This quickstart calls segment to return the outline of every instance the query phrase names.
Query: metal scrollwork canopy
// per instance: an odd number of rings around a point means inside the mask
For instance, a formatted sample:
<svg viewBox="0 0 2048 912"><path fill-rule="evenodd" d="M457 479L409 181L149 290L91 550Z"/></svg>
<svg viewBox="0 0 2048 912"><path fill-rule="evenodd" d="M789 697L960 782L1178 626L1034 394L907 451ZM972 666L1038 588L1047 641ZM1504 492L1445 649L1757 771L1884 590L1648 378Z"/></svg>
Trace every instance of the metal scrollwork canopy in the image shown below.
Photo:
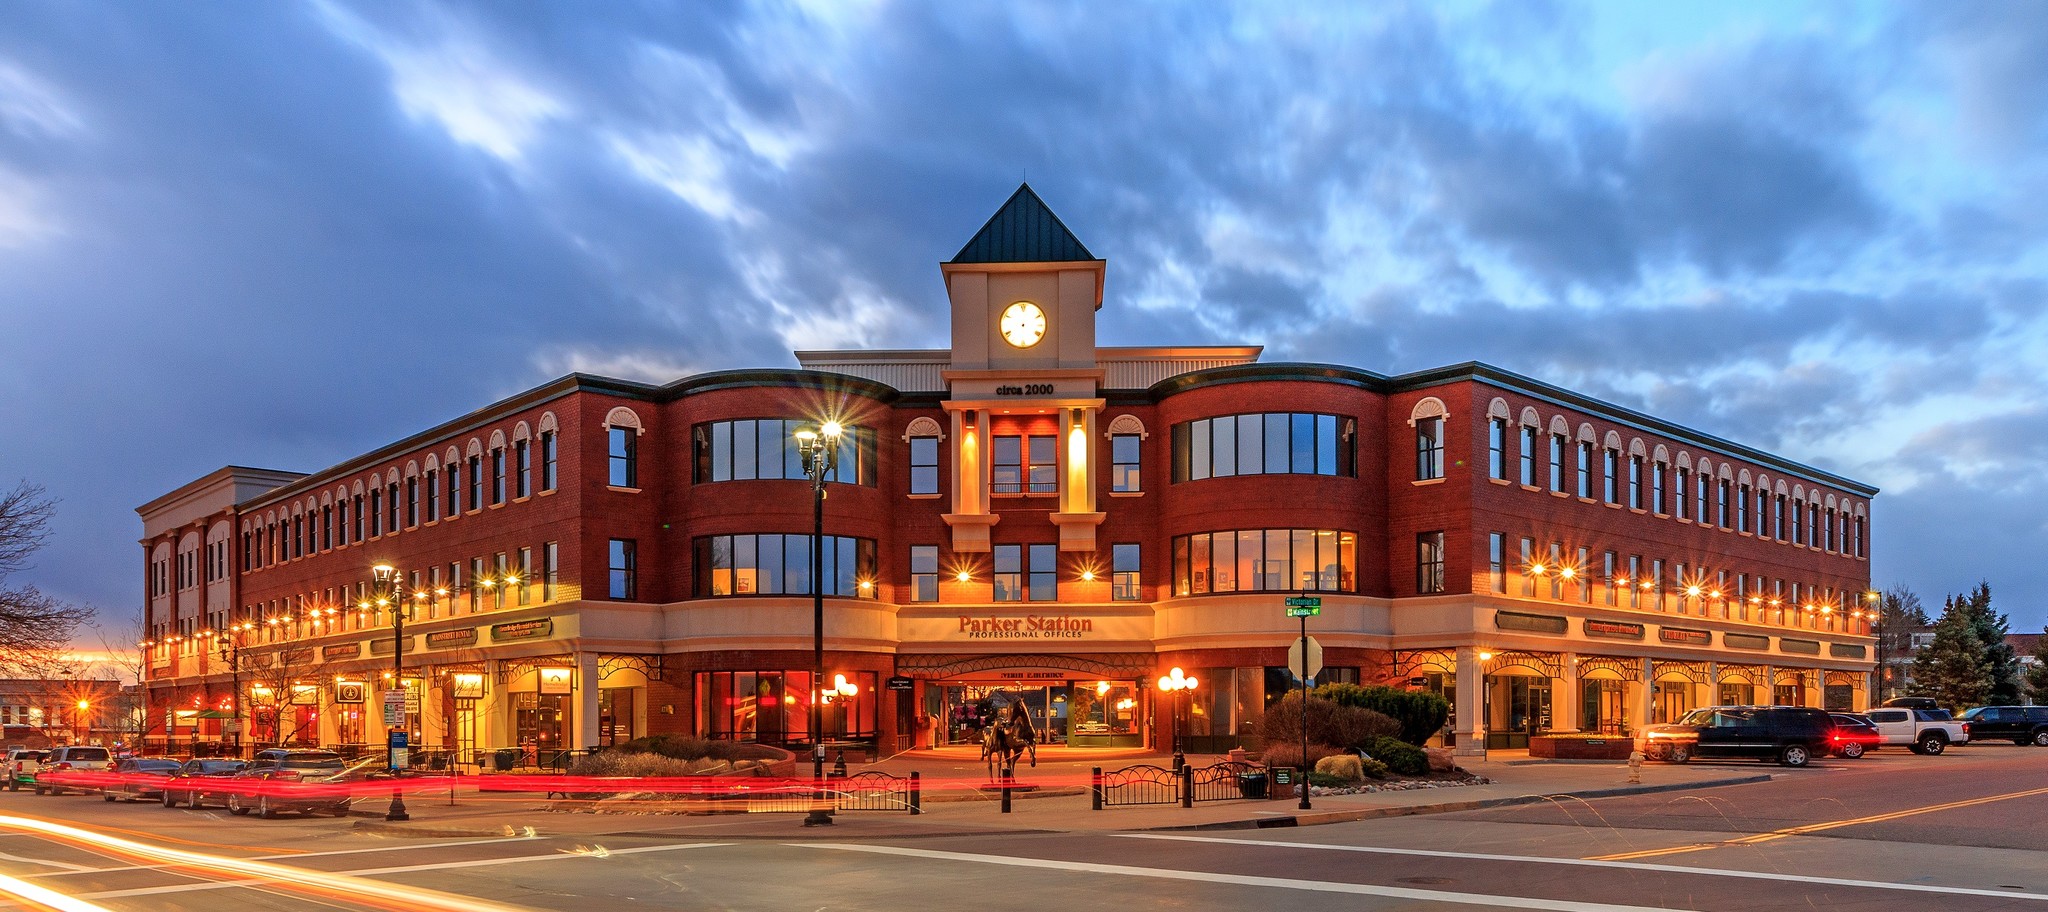
<svg viewBox="0 0 2048 912"><path fill-rule="evenodd" d="M991 671L1015 669L1044 668L1069 670L1097 678L1149 679L1156 671L1157 656L1146 653L1121 653L1088 655L901 655L897 657L897 671L901 674L940 678Z"/></svg>

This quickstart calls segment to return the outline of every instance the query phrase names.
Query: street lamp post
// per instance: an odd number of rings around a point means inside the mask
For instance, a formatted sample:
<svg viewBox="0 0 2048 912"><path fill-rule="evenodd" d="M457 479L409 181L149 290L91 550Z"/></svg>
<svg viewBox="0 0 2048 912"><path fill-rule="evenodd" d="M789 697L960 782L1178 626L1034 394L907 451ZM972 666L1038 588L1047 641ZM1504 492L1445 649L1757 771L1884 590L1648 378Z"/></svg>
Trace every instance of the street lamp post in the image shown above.
<svg viewBox="0 0 2048 912"><path fill-rule="evenodd" d="M1156 684L1161 691L1175 696L1173 723L1173 769L1178 770L1185 766L1184 746L1182 734L1183 717L1188 693L1196 689L1199 680L1195 677L1184 675L1182 668L1173 667L1168 675L1161 675Z"/></svg>
<svg viewBox="0 0 2048 912"><path fill-rule="evenodd" d="M805 473L812 483L814 516L810 579L813 591L813 655L809 723L812 741L813 775L813 798L810 810L803 822L805 827L833 825L833 818L825 808L823 783L825 754L821 709L824 675L824 614L822 570L823 529L822 512L825 495L825 475L835 467L843 428L837 421L827 421L820 425L804 424L795 433Z"/></svg>
<svg viewBox="0 0 2048 912"><path fill-rule="evenodd" d="M1877 682L1875 687L1877 702L1880 706L1886 698L1885 694L1889 683L1887 666L1888 656L1886 647L1884 607L1879 593L1872 591L1864 593L1864 599L1870 606L1870 613L1874 620Z"/></svg>
<svg viewBox="0 0 2048 912"><path fill-rule="evenodd" d="M86 719L86 715L91 705L89 700L81 699L76 702L76 713L74 717L74 743L84 743L89 736L90 726Z"/></svg>
<svg viewBox="0 0 2048 912"><path fill-rule="evenodd" d="M393 687L404 690L403 663L405 640L404 626L406 610L405 601L406 595L403 576L390 564L379 563L372 568L375 602L378 607L391 607L394 620ZM399 726L387 734L387 764L394 781L391 800L386 817L386 821L405 821L410 819L403 799L403 791L395 779L401 772L400 751L406 748L407 729L403 703L400 703Z"/></svg>
<svg viewBox="0 0 2048 912"><path fill-rule="evenodd" d="M230 742L235 756L240 757L242 752L241 735L243 726L242 707L242 694L239 676L240 634L254 627L254 622L242 622L229 625L227 629L220 631L215 639L219 657L228 664L231 672L231 699L234 715Z"/></svg>

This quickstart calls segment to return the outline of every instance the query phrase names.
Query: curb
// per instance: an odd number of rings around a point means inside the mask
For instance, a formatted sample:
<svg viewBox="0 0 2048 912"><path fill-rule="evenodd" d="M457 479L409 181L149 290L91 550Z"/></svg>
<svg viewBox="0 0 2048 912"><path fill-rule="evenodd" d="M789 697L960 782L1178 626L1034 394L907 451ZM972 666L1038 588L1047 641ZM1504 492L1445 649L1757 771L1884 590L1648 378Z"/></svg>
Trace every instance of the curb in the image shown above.
<svg viewBox="0 0 2048 912"><path fill-rule="evenodd" d="M523 829L507 825L488 827L419 826L377 821L358 820L354 824L353 831L374 835L426 838L456 838L523 837L536 835L530 827Z"/></svg>
<svg viewBox="0 0 2048 912"><path fill-rule="evenodd" d="M1255 829L1322 825L1385 818L1459 812L1546 802L1561 798L1594 799L1759 783L1773 780L1771 773L1687 783L1621 787L1540 795L1535 794L1519 796L1401 807L1381 807L1317 814L1281 816L1199 824L1139 828L1143 831L1185 831Z"/></svg>

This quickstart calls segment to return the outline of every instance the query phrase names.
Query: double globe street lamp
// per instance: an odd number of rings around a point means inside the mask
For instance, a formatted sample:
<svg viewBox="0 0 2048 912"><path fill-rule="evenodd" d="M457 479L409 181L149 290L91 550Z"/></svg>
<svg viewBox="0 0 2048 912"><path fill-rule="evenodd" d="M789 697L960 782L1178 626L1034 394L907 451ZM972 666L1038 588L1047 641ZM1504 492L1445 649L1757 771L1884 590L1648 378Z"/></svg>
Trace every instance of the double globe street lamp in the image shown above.
<svg viewBox="0 0 2048 912"><path fill-rule="evenodd" d="M803 822L806 827L832 825L834 820L826 807L823 787L825 751L822 727L824 664L822 557L823 538L822 513L825 496L825 476L835 469L843 428L836 420L819 424L805 423L794 432L804 472L812 485L814 513L810 576L813 598L813 654L809 716L813 765L813 794L810 810Z"/></svg>
<svg viewBox="0 0 2048 912"><path fill-rule="evenodd" d="M1169 673L1158 678L1157 685L1159 690L1176 698L1173 720L1173 769L1180 770L1185 764L1182 730L1183 717L1188 695L1198 687L1198 678L1186 675L1180 667L1172 667Z"/></svg>

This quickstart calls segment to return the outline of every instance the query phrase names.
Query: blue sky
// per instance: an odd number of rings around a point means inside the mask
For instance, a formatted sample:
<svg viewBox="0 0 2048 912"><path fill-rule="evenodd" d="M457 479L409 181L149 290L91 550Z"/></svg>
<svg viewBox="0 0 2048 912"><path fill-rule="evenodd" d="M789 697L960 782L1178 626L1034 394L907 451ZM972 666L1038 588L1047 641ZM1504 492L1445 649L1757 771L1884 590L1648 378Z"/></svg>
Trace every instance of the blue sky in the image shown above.
<svg viewBox="0 0 2048 912"><path fill-rule="evenodd" d="M312 471L574 369L660 381L704 369L792 364L791 348L943 346L945 305L937 268L1025 176L1109 268L1104 344L1262 343L1269 359L1336 361L1390 373L1481 359L1876 484L1875 582L1913 587L1929 602L1987 579L2020 630L2043 624L2048 368L2048 5L1787 3L1121 4L328 3L0 4L0 481L35 480L62 501L53 544L20 579L126 622L141 601L135 506L227 462Z"/></svg>

